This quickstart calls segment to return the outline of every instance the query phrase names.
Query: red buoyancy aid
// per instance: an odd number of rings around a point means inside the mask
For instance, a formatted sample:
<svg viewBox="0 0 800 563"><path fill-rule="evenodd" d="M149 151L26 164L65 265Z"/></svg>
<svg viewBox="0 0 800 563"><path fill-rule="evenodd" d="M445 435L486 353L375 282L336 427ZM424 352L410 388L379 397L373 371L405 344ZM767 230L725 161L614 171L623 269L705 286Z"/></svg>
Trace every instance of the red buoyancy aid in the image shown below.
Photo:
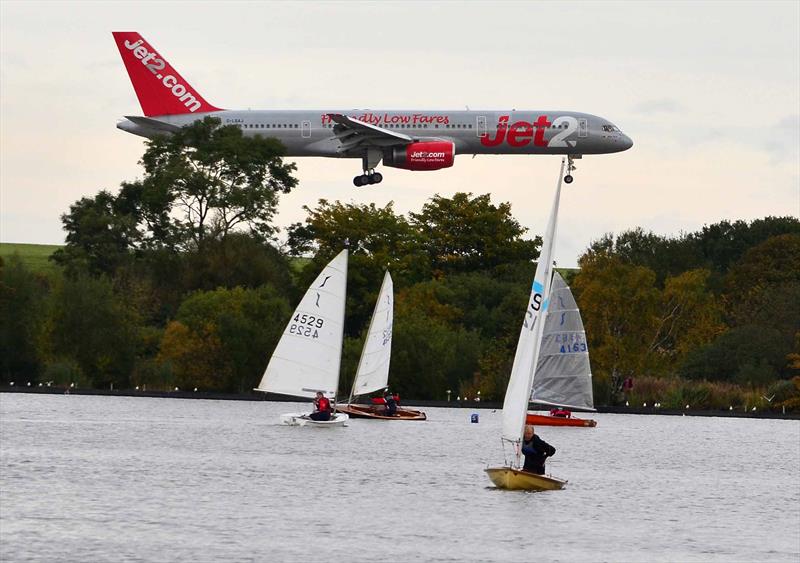
<svg viewBox="0 0 800 563"><path fill-rule="evenodd" d="M371 403L377 405L382 405L386 403L385 399L382 397L375 397L371 398Z"/></svg>
<svg viewBox="0 0 800 563"><path fill-rule="evenodd" d="M318 411L323 412L329 412L331 411L331 407L330 400L325 397L323 397L319 399L318 404Z"/></svg>

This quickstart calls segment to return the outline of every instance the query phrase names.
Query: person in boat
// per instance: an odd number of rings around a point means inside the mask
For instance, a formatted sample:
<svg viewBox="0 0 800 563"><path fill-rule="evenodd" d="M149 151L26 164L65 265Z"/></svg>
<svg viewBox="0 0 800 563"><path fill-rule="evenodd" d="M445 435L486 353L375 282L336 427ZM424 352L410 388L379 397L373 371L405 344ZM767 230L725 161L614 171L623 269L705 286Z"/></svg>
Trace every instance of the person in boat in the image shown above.
<svg viewBox="0 0 800 563"><path fill-rule="evenodd" d="M321 391L317 391L314 403L315 410L309 416L310 419L317 421L329 421L331 418L332 409L330 400L325 397Z"/></svg>
<svg viewBox="0 0 800 563"><path fill-rule="evenodd" d="M565 418L571 418L571 411L560 407L556 407L550 410L550 416Z"/></svg>
<svg viewBox="0 0 800 563"><path fill-rule="evenodd" d="M384 395L385 407L385 416L394 416L397 411L397 401L394 396L387 390Z"/></svg>
<svg viewBox="0 0 800 563"><path fill-rule="evenodd" d="M525 428L522 446L522 452L525 456L525 460L523 468L524 471L541 475L545 473L545 464L546 458L555 454L556 449L547 443L535 434L534 427L526 424Z"/></svg>

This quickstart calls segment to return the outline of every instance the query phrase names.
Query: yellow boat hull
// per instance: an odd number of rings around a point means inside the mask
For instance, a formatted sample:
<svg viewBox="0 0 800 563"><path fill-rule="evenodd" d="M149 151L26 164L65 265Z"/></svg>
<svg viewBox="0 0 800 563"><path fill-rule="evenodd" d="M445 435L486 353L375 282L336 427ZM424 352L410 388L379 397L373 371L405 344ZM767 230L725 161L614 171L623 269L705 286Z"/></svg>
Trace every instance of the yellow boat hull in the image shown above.
<svg viewBox="0 0 800 563"><path fill-rule="evenodd" d="M488 468L485 470L492 482L497 488L511 490L539 491L552 490L560 490L566 485L567 481L548 476L536 474L514 469L509 467L497 467L495 468Z"/></svg>

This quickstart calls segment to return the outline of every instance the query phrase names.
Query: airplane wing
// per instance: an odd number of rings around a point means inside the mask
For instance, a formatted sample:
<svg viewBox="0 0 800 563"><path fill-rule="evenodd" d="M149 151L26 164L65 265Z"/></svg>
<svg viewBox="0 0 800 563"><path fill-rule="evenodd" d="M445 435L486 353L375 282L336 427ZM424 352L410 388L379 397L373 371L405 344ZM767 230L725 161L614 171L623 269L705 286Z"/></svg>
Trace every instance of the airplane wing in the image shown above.
<svg viewBox="0 0 800 563"><path fill-rule="evenodd" d="M349 152L353 150L371 146L376 147L381 147L395 145L406 145L414 142L413 138L405 134L376 126L342 114L327 114L337 124L334 128L334 133L341 144L340 152Z"/></svg>

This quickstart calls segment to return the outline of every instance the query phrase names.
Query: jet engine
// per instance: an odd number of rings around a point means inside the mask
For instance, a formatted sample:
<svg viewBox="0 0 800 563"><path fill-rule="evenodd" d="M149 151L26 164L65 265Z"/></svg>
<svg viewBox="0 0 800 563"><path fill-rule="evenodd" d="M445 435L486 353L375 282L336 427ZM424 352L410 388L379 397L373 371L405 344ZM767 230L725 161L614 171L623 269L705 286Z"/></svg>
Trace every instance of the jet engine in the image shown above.
<svg viewBox="0 0 800 563"><path fill-rule="evenodd" d="M387 166L416 171L431 171L453 166L455 153L454 143L449 141L423 141L410 144L403 147L394 147L384 151L383 163Z"/></svg>

